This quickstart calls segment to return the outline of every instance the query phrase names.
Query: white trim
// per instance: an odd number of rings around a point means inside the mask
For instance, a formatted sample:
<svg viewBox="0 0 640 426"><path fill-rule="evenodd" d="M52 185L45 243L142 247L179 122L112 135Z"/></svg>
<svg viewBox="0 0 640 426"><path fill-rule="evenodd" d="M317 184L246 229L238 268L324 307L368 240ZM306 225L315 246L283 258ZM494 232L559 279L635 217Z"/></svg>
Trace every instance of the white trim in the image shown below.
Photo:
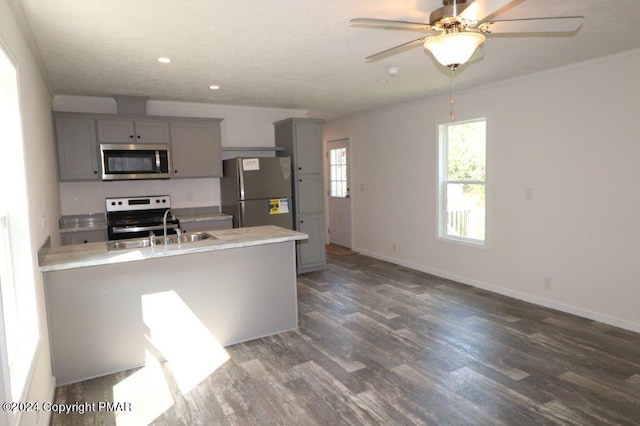
<svg viewBox="0 0 640 426"><path fill-rule="evenodd" d="M450 273L441 270L420 265L365 250L358 248L354 248L351 250L361 254L426 273L439 277L452 280L457 282L498 294L570 314L624 329L638 333L640 333L640 324L586 309L577 306L555 301L541 297L503 287Z"/></svg>

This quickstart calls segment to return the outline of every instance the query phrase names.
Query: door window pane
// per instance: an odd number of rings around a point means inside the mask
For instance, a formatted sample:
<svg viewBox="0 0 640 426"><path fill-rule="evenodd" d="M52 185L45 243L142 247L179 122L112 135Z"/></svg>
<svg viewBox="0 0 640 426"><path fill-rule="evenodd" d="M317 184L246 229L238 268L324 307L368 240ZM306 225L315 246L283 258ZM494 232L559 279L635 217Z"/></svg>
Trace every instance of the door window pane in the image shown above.
<svg viewBox="0 0 640 426"><path fill-rule="evenodd" d="M344 198L348 195L347 176L347 153L346 148L339 148L337 149L331 149L329 157L330 161L330 196Z"/></svg>

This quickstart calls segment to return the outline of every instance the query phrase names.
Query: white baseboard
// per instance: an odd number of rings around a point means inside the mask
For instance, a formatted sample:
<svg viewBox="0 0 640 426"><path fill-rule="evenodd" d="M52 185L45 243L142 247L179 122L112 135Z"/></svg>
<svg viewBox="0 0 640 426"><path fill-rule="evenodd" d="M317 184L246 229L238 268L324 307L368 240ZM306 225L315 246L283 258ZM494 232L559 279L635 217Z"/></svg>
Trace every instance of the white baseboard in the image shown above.
<svg viewBox="0 0 640 426"><path fill-rule="evenodd" d="M640 324L589 310L576 306L563 303L503 287L468 278L436 269L423 266L358 248L352 248L352 250L361 254L440 277L448 279L492 292L556 310L635 332L640 334Z"/></svg>

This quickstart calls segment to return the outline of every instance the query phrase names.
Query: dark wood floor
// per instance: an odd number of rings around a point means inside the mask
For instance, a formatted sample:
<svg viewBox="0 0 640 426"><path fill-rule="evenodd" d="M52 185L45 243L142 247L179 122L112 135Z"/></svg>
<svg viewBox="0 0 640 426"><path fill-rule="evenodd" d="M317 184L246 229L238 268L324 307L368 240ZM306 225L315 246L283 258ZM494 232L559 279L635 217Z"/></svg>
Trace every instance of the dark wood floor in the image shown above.
<svg viewBox="0 0 640 426"><path fill-rule="evenodd" d="M505 297L356 254L346 255L329 254L328 270L300 276L298 282L299 330L226 348L231 359L184 396L173 381L169 364L157 365L163 385L143 382L140 369L58 388L55 402L66 403L114 400L128 394L114 388L125 382L134 382L132 411L55 414L52 425L125 424L195 425L234 424L336 425L349 424L520 425L566 424L581 425L640 424L640 335L616 328Z"/></svg>

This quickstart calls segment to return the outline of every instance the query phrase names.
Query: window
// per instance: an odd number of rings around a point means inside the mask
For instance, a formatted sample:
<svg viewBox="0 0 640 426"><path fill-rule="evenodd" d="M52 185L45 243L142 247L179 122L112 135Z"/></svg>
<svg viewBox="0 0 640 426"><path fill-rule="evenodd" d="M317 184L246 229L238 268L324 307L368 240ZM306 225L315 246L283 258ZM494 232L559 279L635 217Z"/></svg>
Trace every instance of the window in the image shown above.
<svg viewBox="0 0 640 426"><path fill-rule="evenodd" d="M452 240L480 245L485 245L486 237L486 118L472 120L439 125L440 156L439 175L439 237Z"/></svg>
<svg viewBox="0 0 640 426"><path fill-rule="evenodd" d="M348 196L347 162L347 149L343 147L332 149L329 151L330 183L330 196L335 197L344 198Z"/></svg>
<svg viewBox="0 0 640 426"><path fill-rule="evenodd" d="M33 252L31 246L24 160L24 154L16 69L13 62L4 51L0 39L0 115L3 119L3 124L0 128L0 139L2 147L2 156L0 156L0 182L11 182L2 186L0 201L0 291L2 303L0 305L1 324L0 333L0 356L2 376L9 377L9 389L4 389L6 400L21 401L26 395L28 377L36 361L35 357L39 340L38 318L36 300Z"/></svg>

